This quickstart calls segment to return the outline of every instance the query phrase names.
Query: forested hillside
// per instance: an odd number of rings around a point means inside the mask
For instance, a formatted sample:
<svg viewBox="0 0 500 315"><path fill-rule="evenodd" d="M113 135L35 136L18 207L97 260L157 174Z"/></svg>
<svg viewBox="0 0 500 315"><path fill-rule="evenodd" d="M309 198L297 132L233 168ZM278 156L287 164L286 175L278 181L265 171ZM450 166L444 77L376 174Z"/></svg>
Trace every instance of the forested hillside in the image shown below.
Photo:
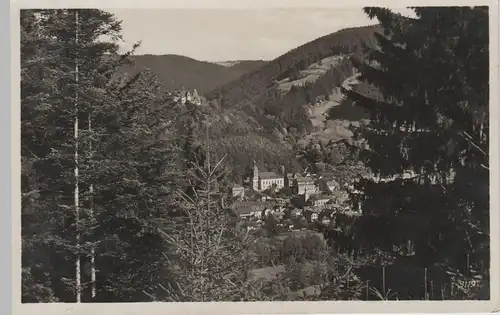
<svg viewBox="0 0 500 315"><path fill-rule="evenodd" d="M168 90L187 88L196 89L201 93L206 92L236 79L240 76L248 72L254 71L264 65L266 61L241 61L231 67L225 67L215 63L196 60L188 57L177 55L151 55L136 55L132 57L133 64L126 67L124 70L132 76L142 70L148 69L156 75L164 88Z"/></svg>
<svg viewBox="0 0 500 315"><path fill-rule="evenodd" d="M259 69L268 63L268 61L258 60L241 60L243 61L238 61L236 62L231 66L229 68L238 73L245 74Z"/></svg>
<svg viewBox="0 0 500 315"><path fill-rule="evenodd" d="M303 105L314 102L318 97L327 96L331 93L332 89L341 85L345 79L354 73L350 58L363 59L363 48L373 46L375 42L374 32L381 32L380 26L371 26L345 29L317 39L294 49L270 62L257 71L248 73L233 81L206 94L209 99L218 100L223 107L232 107L236 106L255 118L266 130L271 131L277 129L281 131L285 127L289 132L293 127L298 133L305 132L311 128L308 117ZM280 89L278 81L285 79L293 80L300 78L301 72L314 64L321 64L324 59L332 56L343 56L339 63L333 66L313 82L308 80L301 86L295 85L284 95Z"/></svg>
<svg viewBox="0 0 500 315"><path fill-rule="evenodd" d="M308 65L328 56L353 53L361 53L363 44L371 45L375 44L374 32L381 32L380 26L371 26L345 29L319 38L296 48L270 62L258 71L241 76L240 78L212 91L206 96L210 98L218 98L222 99L229 104L236 104L241 101L254 99L254 97L262 95L268 87L268 84L292 74L295 69L301 70L306 69Z"/></svg>
<svg viewBox="0 0 500 315"><path fill-rule="evenodd" d="M207 138L215 144L212 149L217 159L226 156L225 160L231 167L232 178L239 183L243 175L250 172L254 160L262 167L271 170L279 170L282 164L292 169L298 166L294 161L295 153L289 145L279 141L275 135L267 133L257 122L254 118L235 108L222 108L216 104L212 103L205 106L196 106L189 104L178 111L191 113L178 122L178 135L187 135L193 139L189 140L199 145L206 143Z"/></svg>
<svg viewBox="0 0 500 315"><path fill-rule="evenodd" d="M250 133L245 134L246 139L242 139L239 135L228 132L223 134L224 143L240 149L234 150L241 155L256 157L254 150L241 145L241 143L256 142L274 143L278 147L282 147L297 153L297 144L302 142L305 137L318 128L322 128L311 123L311 107L326 105L325 111L331 106L342 104L337 110L326 112L322 119L328 117L335 119L356 121L366 117L363 110L353 108L352 104L343 100L339 88L348 78L352 78L356 71L352 60L364 61L364 49L375 45L374 33L382 31L379 25L364 27L345 29L317 39L298 47L271 61L256 71L246 73L237 79L206 94L211 103L223 109L228 109L250 117L259 127L259 135ZM255 158L261 166L272 166L280 164L285 157L280 149L273 153L267 153ZM335 141L351 134L343 127L335 128L322 132ZM333 147L329 155L340 156ZM366 86L362 83L356 90L366 90ZM265 134L265 141L261 136Z"/></svg>

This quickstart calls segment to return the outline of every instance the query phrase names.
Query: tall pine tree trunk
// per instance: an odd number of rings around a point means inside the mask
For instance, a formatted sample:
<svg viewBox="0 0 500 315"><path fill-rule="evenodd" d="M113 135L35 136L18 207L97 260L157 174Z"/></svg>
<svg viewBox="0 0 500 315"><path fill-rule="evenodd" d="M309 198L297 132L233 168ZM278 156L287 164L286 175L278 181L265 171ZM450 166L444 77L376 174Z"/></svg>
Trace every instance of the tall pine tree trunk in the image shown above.
<svg viewBox="0 0 500 315"><path fill-rule="evenodd" d="M94 245L92 245L91 250L90 264L91 274L91 295L92 299L94 299L96 295L96 278L95 255L95 249ZM89 211L90 219L93 220L93 184L90 184L89 188L90 196L90 207ZM88 117L88 126L89 136L92 131L91 119L91 115L89 112ZM92 156L92 140L90 140L89 145L89 152L91 158Z"/></svg>
<svg viewBox="0 0 500 315"><path fill-rule="evenodd" d="M81 271L80 256L79 249L80 251L80 246L79 213L79 181L78 146L79 139L78 138L79 123L78 118L79 111L78 110L78 84L79 78L78 57L75 63L75 80L76 84L75 95L75 109L74 132L74 142L75 140L74 149L74 159L75 163L74 174L75 178L74 189L74 205L75 211L76 241L76 247L77 251L75 263L75 280L76 302L79 303L81 302ZM78 46L78 18L79 18L77 9L75 12L76 26L75 35L76 33L76 43Z"/></svg>

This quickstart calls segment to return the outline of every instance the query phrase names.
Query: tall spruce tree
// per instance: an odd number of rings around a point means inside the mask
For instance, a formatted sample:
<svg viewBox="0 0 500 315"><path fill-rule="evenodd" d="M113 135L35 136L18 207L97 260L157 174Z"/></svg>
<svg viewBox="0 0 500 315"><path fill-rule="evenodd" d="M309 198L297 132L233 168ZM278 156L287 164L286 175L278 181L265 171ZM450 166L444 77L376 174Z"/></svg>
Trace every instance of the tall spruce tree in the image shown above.
<svg viewBox="0 0 500 315"><path fill-rule="evenodd" d="M72 300L76 298L77 288L76 282L68 287L62 280L66 277L76 280L76 260L75 217L73 201L75 177L73 173L75 168L74 133L75 109L75 57L66 53L75 43L74 33L63 41L60 36L63 28L60 24L54 24L55 16L60 11L32 10L24 10L21 14L21 112L22 161L24 165L22 177L23 206L22 213L23 253L23 267L33 282L30 288L26 287L24 298L28 301L45 301L44 297L28 293L30 289L42 286L41 281L48 285L44 290L50 291L54 298L60 300ZM70 25L76 25L74 14L71 22L67 20ZM46 257L43 262L37 261L40 257Z"/></svg>
<svg viewBox="0 0 500 315"><path fill-rule="evenodd" d="M148 229L149 219L164 216L176 160L168 122L170 113L168 103L159 93L157 81L149 75L140 74L132 78L118 75L121 65L129 60L129 54L119 55L117 41L120 35L120 23L111 14L98 10L25 10L21 17L22 38L21 42L22 76L21 86L22 166L23 207L22 211L23 255L23 296L25 301L138 301L148 298L142 291L145 287L154 286L165 273L161 263L162 242L153 229Z"/></svg>
<svg viewBox="0 0 500 315"><path fill-rule="evenodd" d="M56 84L56 76L51 72L43 71L44 67L58 57L53 50L53 42L46 34L39 15L41 11L29 10L21 10L21 140L22 242L22 279L23 287L22 298L24 302L46 302L58 300L59 284L57 280L63 269L55 267L55 262L69 254L62 251L66 243L63 235L68 214L57 209L56 199L62 189L61 183L67 174L63 170L63 165L69 163L59 153L68 141L62 134L62 129L57 129L58 124L61 128L63 117L53 112L62 112L60 103L51 102L51 94ZM44 139L50 139L52 144L48 145ZM69 128L69 120L65 121ZM55 229L59 233L52 233ZM54 127L47 128L48 124Z"/></svg>
<svg viewBox="0 0 500 315"><path fill-rule="evenodd" d="M357 188L364 193L355 198L367 218L383 218L385 231L392 231L384 240L375 244L398 259L399 255L394 246L410 241L414 245L416 262L421 269L439 265L459 276L472 276L470 272L484 270L480 276L487 277L489 265L489 186L488 155L489 127L488 118L489 100L488 9L484 7L431 7L413 9L417 17L407 18L382 8L364 8L370 18L378 18L385 32L377 36L379 49L371 49L367 62L355 65L361 70L361 79L375 85L383 95L382 99L376 100L353 91L343 91L356 105L365 107L370 114L370 122L358 131L358 136L366 141L369 148L361 152L361 159L378 178L392 178L388 181L362 180ZM381 239L375 235L364 235L367 240ZM404 173L413 174L404 179ZM367 229L359 233L369 234Z"/></svg>
<svg viewBox="0 0 500 315"><path fill-rule="evenodd" d="M154 227L157 221L167 220L172 202L172 188L180 177L176 163L180 161L176 149L174 135L169 128L168 121L172 114L169 110L169 99L165 100L156 93L158 87L151 78L144 74L133 83L122 80L122 84L128 84L127 90L113 89L106 102L95 114L96 149L92 157L93 170L91 180L94 187L94 195L95 231L89 236L91 244L96 244L96 265L101 265L98 275L98 292L97 299L103 301L137 301L150 300L142 291L156 290L157 286L168 274L163 261L165 248L165 244ZM112 128L119 128L113 133Z"/></svg>

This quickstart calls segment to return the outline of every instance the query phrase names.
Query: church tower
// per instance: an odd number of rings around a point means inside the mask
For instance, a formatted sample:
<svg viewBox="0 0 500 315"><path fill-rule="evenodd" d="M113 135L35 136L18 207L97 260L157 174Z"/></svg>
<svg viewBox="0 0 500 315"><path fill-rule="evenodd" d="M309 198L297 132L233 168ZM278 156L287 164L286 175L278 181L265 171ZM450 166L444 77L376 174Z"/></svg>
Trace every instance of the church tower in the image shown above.
<svg viewBox="0 0 500 315"><path fill-rule="evenodd" d="M200 97L196 89L195 88L192 95L193 101L196 105L201 105L201 102Z"/></svg>
<svg viewBox="0 0 500 315"><path fill-rule="evenodd" d="M180 95L181 104L185 104L187 100L186 97L186 92L184 88L184 86L181 91L181 97Z"/></svg>
<svg viewBox="0 0 500 315"><path fill-rule="evenodd" d="M253 161L253 190L258 191L259 189L259 178L258 169L255 161Z"/></svg>

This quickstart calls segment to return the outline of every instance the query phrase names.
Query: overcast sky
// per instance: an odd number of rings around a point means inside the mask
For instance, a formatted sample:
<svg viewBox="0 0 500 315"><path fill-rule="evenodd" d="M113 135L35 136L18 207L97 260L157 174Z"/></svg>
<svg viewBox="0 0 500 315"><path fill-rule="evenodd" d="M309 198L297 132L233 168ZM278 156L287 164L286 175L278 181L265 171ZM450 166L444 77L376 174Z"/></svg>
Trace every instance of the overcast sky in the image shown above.
<svg viewBox="0 0 500 315"><path fill-rule="evenodd" d="M130 49L135 41L143 41L137 54L178 54L205 61L250 60L270 60L298 46L321 36L349 27L376 24L377 20L371 20L359 9L340 9L336 8L306 9L285 8L287 9L250 9L245 10L231 9L107 9L122 21L122 32L125 42L122 46L124 50Z"/></svg>

